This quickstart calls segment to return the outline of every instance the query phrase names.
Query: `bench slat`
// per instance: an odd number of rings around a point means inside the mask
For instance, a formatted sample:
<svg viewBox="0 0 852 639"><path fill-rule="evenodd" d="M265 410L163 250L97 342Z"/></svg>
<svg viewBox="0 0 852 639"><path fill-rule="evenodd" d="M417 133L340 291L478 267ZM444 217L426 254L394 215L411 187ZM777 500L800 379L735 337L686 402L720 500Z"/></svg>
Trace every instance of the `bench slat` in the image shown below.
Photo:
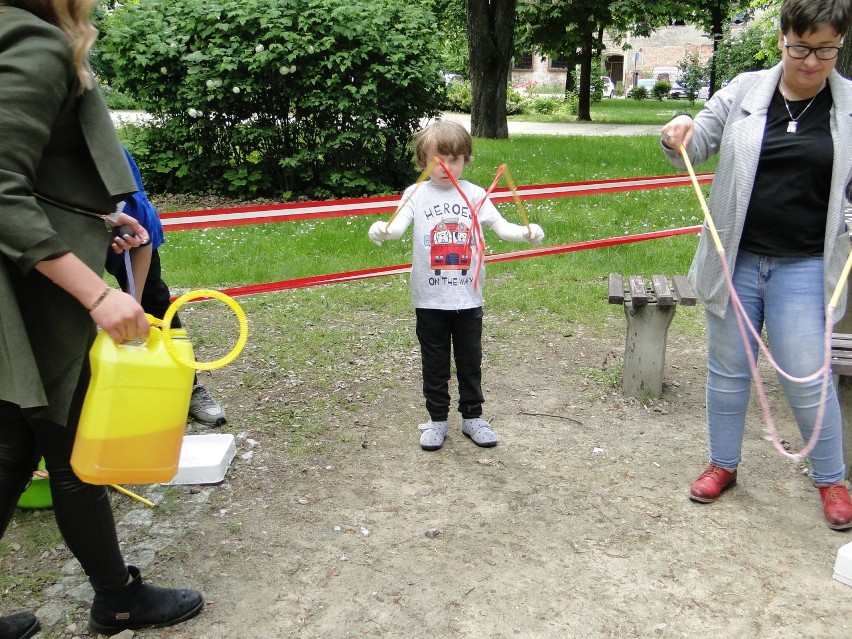
<svg viewBox="0 0 852 639"><path fill-rule="evenodd" d="M697 301L696 296L691 285L686 277L682 275L674 275L672 278L672 283L679 302L682 306L695 306Z"/></svg>
<svg viewBox="0 0 852 639"><path fill-rule="evenodd" d="M843 376L848 376L852 375L852 358L836 358L832 355L831 366L833 374Z"/></svg>
<svg viewBox="0 0 852 639"><path fill-rule="evenodd" d="M635 307L645 306L648 302L648 297L643 276L629 276L629 287L632 305Z"/></svg>
<svg viewBox="0 0 852 639"><path fill-rule="evenodd" d="M672 306L674 302L673 296L666 277L662 275L652 275L652 285L656 298L657 304L660 306Z"/></svg>
<svg viewBox="0 0 852 639"><path fill-rule="evenodd" d="M612 273L609 275L608 288L608 302L611 304L622 304L624 301L624 288L623 279L622 274Z"/></svg>
<svg viewBox="0 0 852 639"><path fill-rule="evenodd" d="M832 372L837 375L847 376L852 375L852 334L838 333L832 333L831 344L832 351L831 362Z"/></svg>

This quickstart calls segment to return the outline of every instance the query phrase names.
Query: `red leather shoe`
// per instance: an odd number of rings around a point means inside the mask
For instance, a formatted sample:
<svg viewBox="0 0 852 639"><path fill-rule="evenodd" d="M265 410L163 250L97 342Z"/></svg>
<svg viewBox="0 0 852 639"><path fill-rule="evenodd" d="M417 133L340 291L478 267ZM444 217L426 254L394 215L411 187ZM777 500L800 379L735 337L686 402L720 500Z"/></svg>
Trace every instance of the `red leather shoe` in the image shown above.
<svg viewBox="0 0 852 639"><path fill-rule="evenodd" d="M847 488L843 482L825 485L818 485L820 495L824 508L824 514L830 528L834 530L843 530L852 528L852 499Z"/></svg>
<svg viewBox="0 0 852 639"><path fill-rule="evenodd" d="M717 500L723 491L736 483L737 470L728 471L712 464L708 464L707 468L691 486L689 492L689 497L694 501L704 503L711 503Z"/></svg>

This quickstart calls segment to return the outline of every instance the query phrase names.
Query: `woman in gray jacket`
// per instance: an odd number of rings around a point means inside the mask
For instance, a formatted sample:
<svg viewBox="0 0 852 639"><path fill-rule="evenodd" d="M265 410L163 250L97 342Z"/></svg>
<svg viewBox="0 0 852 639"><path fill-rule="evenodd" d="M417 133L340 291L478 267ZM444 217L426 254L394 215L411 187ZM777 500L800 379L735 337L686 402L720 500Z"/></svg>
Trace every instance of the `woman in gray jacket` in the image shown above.
<svg viewBox="0 0 852 639"><path fill-rule="evenodd" d="M782 3L778 43L783 60L772 69L741 74L714 96L694 119L680 114L662 128L663 150L675 167L685 167L679 148L686 147L691 162L697 165L718 152L719 160L708 205L720 236L735 289L756 332L765 328L772 355L783 370L795 377L808 377L823 365L826 311L851 246L844 218L844 195L852 170L852 84L835 71L836 58L851 20L849 0L786 0ZM688 491L692 500L709 504L736 482L752 375L749 360L757 357L758 347L751 335L745 348L721 262L706 226L688 275L706 310L708 342L707 417L710 463ZM838 530L852 528L852 501L844 482L841 412L833 386L829 387L820 435L809 457L813 482L818 486L828 527ZM816 423L822 386L821 378L807 384L780 379L803 437L808 441ZM845 309L845 294L838 305L837 321Z"/></svg>
<svg viewBox="0 0 852 639"><path fill-rule="evenodd" d="M137 568L126 565L119 544L106 487L82 483L69 464L81 406L89 381L88 352L98 326L117 341L148 335L149 326L141 306L130 296L106 285L102 277L107 248L114 240L99 213L109 213L136 185L107 111L85 59L96 34L88 15L97 0L0 0L0 277L0 537L5 531L20 495L43 455L49 472L55 519L70 551L77 557L95 591L89 622L91 631L111 635L126 629L167 626L192 617L203 608L204 598L197 591L159 588L144 583ZM0 639L25 639L38 632L39 622L29 611L0 618Z"/></svg>

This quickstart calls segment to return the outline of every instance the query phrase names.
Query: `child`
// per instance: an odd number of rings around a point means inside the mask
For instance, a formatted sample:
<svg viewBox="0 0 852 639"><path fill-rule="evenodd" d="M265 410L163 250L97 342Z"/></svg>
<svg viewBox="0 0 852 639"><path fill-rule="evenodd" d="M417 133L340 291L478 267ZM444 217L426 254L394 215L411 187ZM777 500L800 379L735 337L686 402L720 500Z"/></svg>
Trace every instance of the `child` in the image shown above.
<svg viewBox="0 0 852 639"><path fill-rule="evenodd" d="M161 266L158 248L164 241L163 228L156 210L148 199L142 183L140 172L129 152L125 149L125 155L135 178L139 190L127 198L124 211L139 221L149 234L150 243L130 250L131 270L135 287L136 298L143 308L145 312L161 320L171 303L171 292L161 277ZM196 374L190 401L189 414L195 421L208 426L222 426L227 420L224 410L211 396L205 386L199 384ZM106 270L115 277L120 287L129 292L124 256L109 252L107 260ZM172 321L172 328L181 328L181 321L176 313Z"/></svg>
<svg viewBox="0 0 852 639"><path fill-rule="evenodd" d="M475 213L482 228L491 228L502 240L540 243L545 235L539 225L520 226L506 221L486 196L486 190L460 178L472 155L472 139L464 127L454 122L437 121L419 132L414 139L414 155L419 168L424 171L436 157L441 160L464 192L463 197L441 165L437 164L429 173L429 180L409 187L403 195L403 205L390 223L381 221L373 224L368 233L371 240L378 245L385 239L399 239L413 221L414 225L413 259L410 280L411 295L416 315L416 332L421 349L423 390L430 421L419 426L421 448L428 451L440 450L448 429L450 357L452 349L457 371L459 394L458 409L462 417L462 432L481 447L496 446L498 438L482 415L483 398L481 379L483 298L481 289L484 267L476 284L472 262L483 257L474 253L474 216L468 205L479 208Z"/></svg>

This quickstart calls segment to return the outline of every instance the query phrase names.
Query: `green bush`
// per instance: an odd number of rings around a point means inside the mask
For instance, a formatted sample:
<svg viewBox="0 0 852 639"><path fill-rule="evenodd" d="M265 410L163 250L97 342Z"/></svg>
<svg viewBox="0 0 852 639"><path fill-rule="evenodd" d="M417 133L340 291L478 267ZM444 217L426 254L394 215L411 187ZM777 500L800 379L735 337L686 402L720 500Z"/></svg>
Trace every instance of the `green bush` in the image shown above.
<svg viewBox="0 0 852 639"><path fill-rule="evenodd" d="M652 91L654 98L661 101L666 98L671 90L672 86L669 82L664 80L660 80L653 85Z"/></svg>
<svg viewBox="0 0 852 639"><path fill-rule="evenodd" d="M631 94L631 98L638 101L643 100L648 97L647 87L642 86L637 86L633 88Z"/></svg>
<svg viewBox="0 0 852 639"><path fill-rule="evenodd" d="M552 114L558 111L561 104L561 99L554 97L539 97L541 96L530 99L529 112L540 114Z"/></svg>
<svg viewBox="0 0 852 639"><path fill-rule="evenodd" d="M107 107L111 110L138 110L139 106L136 100L129 96L113 89L107 85L101 85L100 88L104 97Z"/></svg>
<svg viewBox="0 0 852 639"><path fill-rule="evenodd" d="M152 125L125 137L152 191L214 192L249 197L267 196L276 198L350 196L397 191L416 176L406 145L423 118L438 115L444 99L431 13L395 0L246 0L236 3L219 0L152 0L127 4L107 17L98 50L111 87L132 97L155 118Z"/></svg>
<svg viewBox="0 0 852 639"><path fill-rule="evenodd" d="M579 95L576 91L565 93L563 106L563 110L569 114L575 116L579 113Z"/></svg>
<svg viewBox="0 0 852 639"><path fill-rule="evenodd" d="M469 81L465 80L460 82L454 82L448 85L446 89L446 110L455 112L470 113L472 100L471 89L471 85Z"/></svg>
<svg viewBox="0 0 852 639"><path fill-rule="evenodd" d="M526 110L529 99L524 95L513 88L511 84L507 86L506 109L507 115L516 115L524 113Z"/></svg>
<svg viewBox="0 0 852 639"><path fill-rule="evenodd" d="M471 113L472 98L470 81L466 80L464 81L451 83L446 87L445 110L450 111L464 113ZM515 90L512 86L507 86L507 92L506 107L508 115L516 115L528 111L530 99Z"/></svg>

